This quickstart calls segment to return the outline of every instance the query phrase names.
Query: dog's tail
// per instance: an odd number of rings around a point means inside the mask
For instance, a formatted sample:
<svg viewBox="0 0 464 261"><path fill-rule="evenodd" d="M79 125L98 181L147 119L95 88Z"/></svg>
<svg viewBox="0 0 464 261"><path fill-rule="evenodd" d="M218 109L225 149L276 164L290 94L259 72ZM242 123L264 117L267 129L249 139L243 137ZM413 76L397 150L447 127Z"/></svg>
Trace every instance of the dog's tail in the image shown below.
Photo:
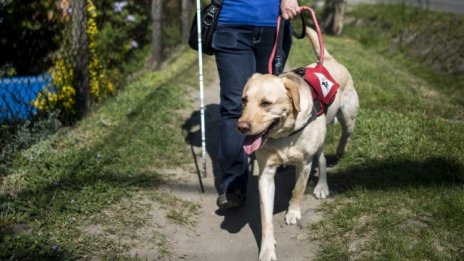
<svg viewBox="0 0 464 261"><path fill-rule="evenodd" d="M318 36L317 32L308 26L306 26L306 35L310 41L313 47L315 53L318 58L320 58L320 48ZM335 60L334 59L327 50L327 49L324 48L324 61L333 60Z"/></svg>

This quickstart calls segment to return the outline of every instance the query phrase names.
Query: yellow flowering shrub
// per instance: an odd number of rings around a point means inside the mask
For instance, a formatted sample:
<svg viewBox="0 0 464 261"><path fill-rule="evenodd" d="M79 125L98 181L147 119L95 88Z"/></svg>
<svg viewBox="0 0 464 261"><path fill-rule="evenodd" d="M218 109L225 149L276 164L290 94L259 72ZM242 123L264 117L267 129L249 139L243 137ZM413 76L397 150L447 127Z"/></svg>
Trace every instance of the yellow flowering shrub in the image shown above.
<svg viewBox="0 0 464 261"><path fill-rule="evenodd" d="M96 51L96 38L98 33L98 29L96 23L97 11L92 1L88 0L87 11L88 15L87 26L87 32L89 44L89 53L90 91L91 96L95 99L98 100L111 94L114 92L114 86L108 78L105 69L101 65L98 59Z"/></svg>
<svg viewBox="0 0 464 261"><path fill-rule="evenodd" d="M75 96L75 90L72 85L73 77L73 68L61 58L57 58L55 61L54 66L48 71L52 77L52 86L47 86L44 90L40 92L38 96L33 103L35 107L42 111L48 111L52 109L56 106L61 105L66 111L71 112L73 108Z"/></svg>
<svg viewBox="0 0 464 261"><path fill-rule="evenodd" d="M73 113L73 106L75 102L75 89L73 85L74 76L72 63L64 59L60 56L57 56L52 67L49 72L52 77L52 86L48 86L42 90L33 103L35 107L42 111L49 111L54 108L58 107L62 108L66 112ZM87 0L87 22L86 31L88 38L88 42L89 62L88 66L89 72L89 88L90 94L93 100L97 101L114 93L115 87L108 77L105 69L100 64L96 50L96 38L98 34L98 30L96 22L97 12L92 0Z"/></svg>

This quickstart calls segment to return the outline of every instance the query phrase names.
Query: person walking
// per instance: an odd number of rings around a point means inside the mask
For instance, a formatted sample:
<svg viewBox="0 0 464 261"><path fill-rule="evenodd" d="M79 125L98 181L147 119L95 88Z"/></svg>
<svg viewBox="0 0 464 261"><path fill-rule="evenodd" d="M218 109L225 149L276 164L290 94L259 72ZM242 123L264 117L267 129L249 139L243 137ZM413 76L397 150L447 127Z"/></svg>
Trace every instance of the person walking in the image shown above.
<svg viewBox="0 0 464 261"><path fill-rule="evenodd" d="M218 208L231 208L240 206L246 198L246 192L248 177L248 158L242 148L245 137L238 131L236 126L242 110L241 97L244 86L249 77L254 73L268 73L268 64L276 37L277 19L280 13L285 20L291 19L300 12L297 0L224 0L219 16L218 25L213 36L212 45L215 55L220 81L220 119L219 128L220 134L218 158L221 174L217 202ZM284 52L283 63L285 62L291 46L291 33L289 23L286 21L284 32L282 48Z"/></svg>

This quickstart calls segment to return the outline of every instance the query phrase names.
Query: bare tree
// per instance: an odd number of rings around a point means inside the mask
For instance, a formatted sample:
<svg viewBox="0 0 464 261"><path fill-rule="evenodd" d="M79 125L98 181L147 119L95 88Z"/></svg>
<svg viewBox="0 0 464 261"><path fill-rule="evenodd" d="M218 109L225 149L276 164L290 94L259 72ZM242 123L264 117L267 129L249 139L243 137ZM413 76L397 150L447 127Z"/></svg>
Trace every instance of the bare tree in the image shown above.
<svg viewBox="0 0 464 261"><path fill-rule="evenodd" d="M88 66L89 62L88 39L86 30L87 26L87 13L86 9L87 5L87 0L72 0L72 45L74 57L74 85L76 92L76 97L75 110L79 119L83 117L86 114L90 107L89 70Z"/></svg>
<svg viewBox="0 0 464 261"><path fill-rule="evenodd" d="M192 0L182 0L182 11L181 15L182 31L182 43L187 43L189 36L192 19Z"/></svg>
<svg viewBox="0 0 464 261"><path fill-rule="evenodd" d="M322 14L321 24L324 32L335 35L340 35L343 29L343 21L346 5L346 0L325 0L324 7Z"/></svg>
<svg viewBox="0 0 464 261"><path fill-rule="evenodd" d="M163 55L163 49L162 32L161 28L163 8L163 0L152 0L151 10L152 26L152 55L150 61L150 65L154 70L158 70L161 66L161 64L164 58Z"/></svg>

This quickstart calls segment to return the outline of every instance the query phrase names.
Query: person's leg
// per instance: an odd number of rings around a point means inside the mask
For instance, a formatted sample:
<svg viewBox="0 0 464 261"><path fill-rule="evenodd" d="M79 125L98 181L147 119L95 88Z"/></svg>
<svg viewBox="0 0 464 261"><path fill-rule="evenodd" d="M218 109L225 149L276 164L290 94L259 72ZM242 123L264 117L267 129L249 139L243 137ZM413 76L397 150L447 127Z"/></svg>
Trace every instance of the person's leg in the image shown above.
<svg viewBox="0 0 464 261"><path fill-rule="evenodd" d="M261 27L261 34L258 40L253 44L255 44L256 68L256 72L265 74L271 72L268 72L268 66L270 55L271 55L275 40L276 28L272 27ZM283 65L285 65L291 47L292 39L291 28L287 22L284 27L284 33L282 47L284 54L283 61Z"/></svg>
<svg viewBox="0 0 464 261"><path fill-rule="evenodd" d="M217 199L219 207L233 207L239 205L243 195L246 193L246 189L248 177L248 159L242 148L244 137L236 128L237 121L241 114L241 97L244 85L250 76L256 72L267 73L267 66L274 42L275 36L275 28L269 27L233 27L219 26L217 29L213 39L213 43L220 80L221 93L220 112L220 136L218 158L221 171L220 192L221 196ZM284 64L290 48L291 40L291 36L287 31L284 40L283 48L285 52ZM226 194L238 192L238 202L227 202ZM221 199L224 204L220 204Z"/></svg>
<svg viewBox="0 0 464 261"><path fill-rule="evenodd" d="M242 148L244 137L236 128L237 121L241 114L241 97L244 86L247 80L255 71L256 65L251 43L253 30L249 28L229 27L225 27L219 26L213 38L213 43L220 80L220 135L218 159L221 171L220 194L224 194L236 192L244 196L246 190L248 176L247 157ZM221 207L233 207L229 205ZM221 206L218 198L218 205Z"/></svg>

